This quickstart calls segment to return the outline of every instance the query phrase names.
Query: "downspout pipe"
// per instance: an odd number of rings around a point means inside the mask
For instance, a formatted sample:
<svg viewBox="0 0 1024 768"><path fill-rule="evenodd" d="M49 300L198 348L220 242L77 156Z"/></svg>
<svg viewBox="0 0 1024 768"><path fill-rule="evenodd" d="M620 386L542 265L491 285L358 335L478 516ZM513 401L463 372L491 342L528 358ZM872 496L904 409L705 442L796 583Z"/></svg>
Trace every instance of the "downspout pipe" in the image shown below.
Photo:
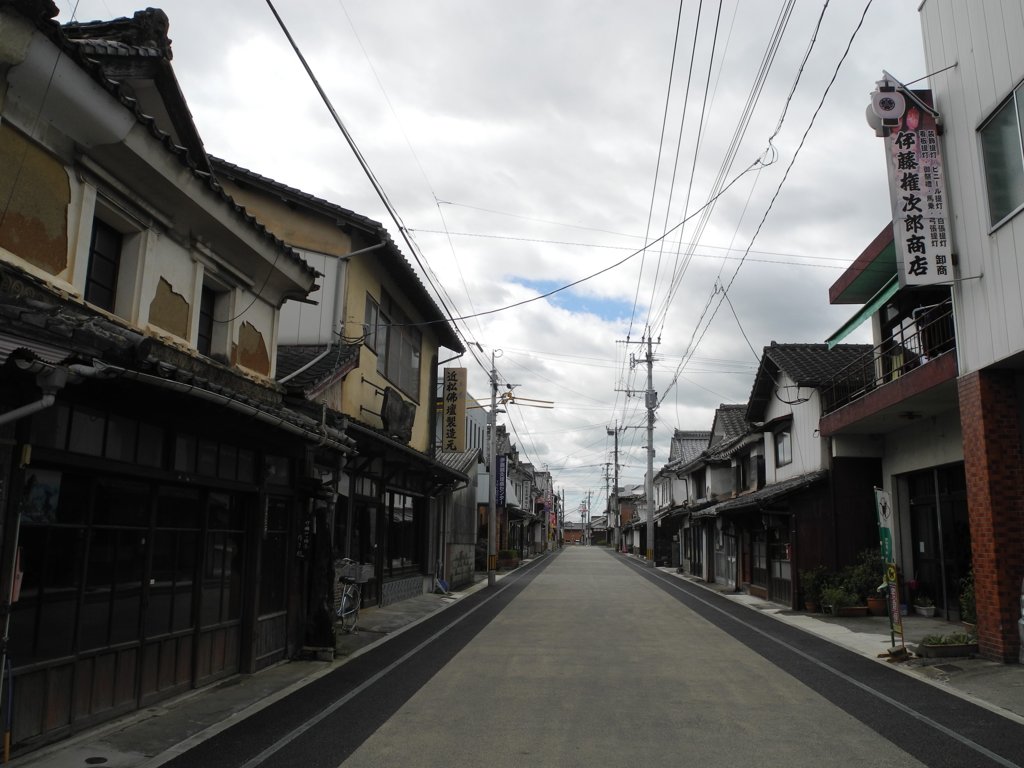
<svg viewBox="0 0 1024 768"><path fill-rule="evenodd" d="M71 373L67 367L60 366L56 367L47 366L37 371L36 382L43 393L39 400L0 414L0 426L19 420L51 407L56 402L56 394L68 383ZM19 361L18 366L32 368L34 364L23 366Z"/></svg>

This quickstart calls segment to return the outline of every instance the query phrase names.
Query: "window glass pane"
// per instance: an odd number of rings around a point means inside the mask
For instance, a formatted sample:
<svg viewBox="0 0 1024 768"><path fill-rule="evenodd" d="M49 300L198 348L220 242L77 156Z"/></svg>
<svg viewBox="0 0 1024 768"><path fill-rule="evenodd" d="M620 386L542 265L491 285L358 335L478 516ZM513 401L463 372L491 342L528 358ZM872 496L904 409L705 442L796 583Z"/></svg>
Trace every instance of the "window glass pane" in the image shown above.
<svg viewBox="0 0 1024 768"><path fill-rule="evenodd" d="M237 472L238 451L236 447L228 444L221 444L220 451L218 469L218 477L222 479L233 480L236 478Z"/></svg>
<svg viewBox="0 0 1024 768"><path fill-rule="evenodd" d="M133 420L112 414L108 421L106 437L106 444L104 454L107 459L130 462L134 460L137 428L137 423Z"/></svg>
<svg viewBox="0 0 1024 768"><path fill-rule="evenodd" d="M201 505L198 492L178 489L161 488L157 501L156 524L158 528L178 528L198 530L201 526Z"/></svg>
<svg viewBox="0 0 1024 768"><path fill-rule="evenodd" d="M210 441L202 440L199 443L197 459L197 474L213 477L217 474L218 447L216 443Z"/></svg>
<svg viewBox="0 0 1024 768"><path fill-rule="evenodd" d="M196 464L197 444L196 437L189 435L178 435L175 442L175 447L174 468L179 471L190 472L194 472Z"/></svg>
<svg viewBox="0 0 1024 768"><path fill-rule="evenodd" d="M289 460L285 457L279 456L269 455L264 458L264 469L265 481L269 484L281 486L286 486L290 484Z"/></svg>
<svg viewBox="0 0 1024 768"><path fill-rule="evenodd" d="M85 289L85 300L109 311L113 311L122 244L122 234L98 219L94 219L92 237Z"/></svg>
<svg viewBox="0 0 1024 768"><path fill-rule="evenodd" d="M238 449L238 458L237 479L241 482L255 482L255 467L256 459L254 451L246 449Z"/></svg>
<svg viewBox="0 0 1024 768"><path fill-rule="evenodd" d="M67 405L59 404L41 411L32 417L31 432L30 440L32 444L44 447L64 449L66 444L70 410Z"/></svg>
<svg viewBox="0 0 1024 768"><path fill-rule="evenodd" d="M163 463L163 429L157 426L143 423L139 425L139 430L137 454L137 462L145 466L160 467Z"/></svg>
<svg viewBox="0 0 1024 768"><path fill-rule="evenodd" d="M105 419L103 414L83 408L75 408L71 421L71 430L69 450L73 452L96 456L101 456L103 444Z"/></svg>
<svg viewBox="0 0 1024 768"><path fill-rule="evenodd" d="M214 311L216 296L215 292L208 286L203 286L201 294L197 341L197 351L206 356L211 354L214 323Z"/></svg>
<svg viewBox="0 0 1024 768"><path fill-rule="evenodd" d="M994 225L1024 203L1024 161L1022 157L1022 139L1015 100L1011 98L981 130L981 141L989 203L991 222Z"/></svg>
<svg viewBox="0 0 1024 768"><path fill-rule="evenodd" d="M149 527L150 514L149 489L143 484L118 481L105 481L97 484L96 496L93 517L94 523L145 528Z"/></svg>

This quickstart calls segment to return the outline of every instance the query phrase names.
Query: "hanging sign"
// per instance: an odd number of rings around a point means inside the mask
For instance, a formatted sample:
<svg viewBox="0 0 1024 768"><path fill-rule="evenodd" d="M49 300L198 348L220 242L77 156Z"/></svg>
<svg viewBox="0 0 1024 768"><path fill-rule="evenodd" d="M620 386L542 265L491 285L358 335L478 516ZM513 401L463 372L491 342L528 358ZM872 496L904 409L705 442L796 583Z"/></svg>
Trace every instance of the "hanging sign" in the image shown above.
<svg viewBox="0 0 1024 768"><path fill-rule="evenodd" d="M445 368L443 378L442 407L442 450L447 452L462 453L466 451L466 422L467 368Z"/></svg>
<svg viewBox="0 0 1024 768"><path fill-rule="evenodd" d="M899 266L899 285L925 285L950 282L953 278L950 225L943 163L935 115L919 96L887 79L879 82L879 88L872 97L872 108L888 129L886 140L887 167L893 211L894 238Z"/></svg>

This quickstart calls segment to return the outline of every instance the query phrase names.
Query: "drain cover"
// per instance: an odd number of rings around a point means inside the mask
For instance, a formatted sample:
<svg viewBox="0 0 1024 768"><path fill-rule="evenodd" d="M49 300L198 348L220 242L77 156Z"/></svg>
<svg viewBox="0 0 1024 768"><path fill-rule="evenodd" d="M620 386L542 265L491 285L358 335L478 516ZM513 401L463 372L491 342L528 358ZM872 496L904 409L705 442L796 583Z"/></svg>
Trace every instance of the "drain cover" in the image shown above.
<svg viewBox="0 0 1024 768"><path fill-rule="evenodd" d="M952 664L944 664L942 665L936 665L935 669L945 672L957 672L962 671L962 668L956 665Z"/></svg>

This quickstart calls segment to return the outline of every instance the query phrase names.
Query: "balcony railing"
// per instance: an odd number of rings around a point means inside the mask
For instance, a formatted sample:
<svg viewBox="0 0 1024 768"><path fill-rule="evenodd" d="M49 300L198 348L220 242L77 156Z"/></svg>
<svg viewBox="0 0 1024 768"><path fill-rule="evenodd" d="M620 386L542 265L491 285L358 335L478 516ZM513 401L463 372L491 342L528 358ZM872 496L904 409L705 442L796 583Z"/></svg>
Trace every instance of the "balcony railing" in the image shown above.
<svg viewBox="0 0 1024 768"><path fill-rule="evenodd" d="M822 390L824 414L831 413L882 386L893 381L939 356L956 348L954 324L951 299L939 304L918 310L916 316L906 321L902 327L893 329L891 338L861 358L840 370Z"/></svg>

